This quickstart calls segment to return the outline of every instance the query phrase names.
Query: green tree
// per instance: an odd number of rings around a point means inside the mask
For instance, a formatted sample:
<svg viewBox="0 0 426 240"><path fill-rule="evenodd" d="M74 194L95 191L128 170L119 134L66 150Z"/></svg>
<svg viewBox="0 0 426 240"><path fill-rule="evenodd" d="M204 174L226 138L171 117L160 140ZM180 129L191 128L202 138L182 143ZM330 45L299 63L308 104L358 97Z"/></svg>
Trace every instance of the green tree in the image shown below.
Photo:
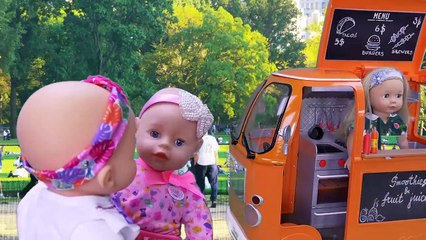
<svg viewBox="0 0 426 240"><path fill-rule="evenodd" d="M9 96L10 90L10 79L8 76L4 75L2 71L0 71L0 125L9 123L8 122L8 117L9 117L6 111L7 109L8 111L8 106L10 99L10 94Z"/></svg>
<svg viewBox="0 0 426 240"><path fill-rule="evenodd" d="M212 0L213 6L222 6L235 16L240 17L255 30L263 34L268 40L268 48L270 52L270 61L274 63L280 69L304 66L304 62L305 58L301 51L304 49L304 44L298 36L298 32L296 22L297 17L300 13L296 7L293 0Z"/></svg>
<svg viewBox="0 0 426 240"><path fill-rule="evenodd" d="M33 66L35 67L36 52L43 44L37 37L42 35L37 27L40 20L38 16L50 8L44 1L31 0L8 0L3 2L1 7L4 18L0 20L3 27L0 30L3 39L0 42L0 50L2 57L0 60L1 67L5 75L10 77L10 91L9 95L10 99L10 115L9 124L11 128L12 135L15 135L16 118L20 101L19 97L28 89L39 84L32 82L29 74L34 72Z"/></svg>
<svg viewBox="0 0 426 240"><path fill-rule="evenodd" d="M276 70L275 66L268 61L267 39L259 33L251 30L250 26L243 24L241 18L235 18L222 8L215 10L206 6L202 12L189 5L175 5L174 12L179 22L168 25L168 31L169 35L167 40L157 45L154 53L145 56L143 67L152 79L156 79L159 88L169 86L181 87L201 97L209 106L217 120L227 121L233 118L242 111L251 93L262 80L271 72Z"/></svg>
<svg viewBox="0 0 426 240"><path fill-rule="evenodd" d="M164 36L166 22L174 21L171 17L172 9L172 3L168 0L157 1L119 0L90 1L84 0L75 0L68 3L62 1L55 7L64 11L63 21L56 21L60 24L49 26L50 32L47 41L54 46L53 52L47 52L43 57L46 61L46 77L50 82L74 79L84 79L89 75L102 74L121 84L127 92L132 103L141 103L151 95L155 89L151 81L146 78L140 67L142 55L153 50L153 44L160 41Z"/></svg>
<svg viewBox="0 0 426 240"><path fill-rule="evenodd" d="M305 41L306 45L305 50L304 48L303 53L306 57L305 64L308 67L316 67L317 63L317 59L318 55L322 29L322 22L321 24L317 23L313 24L307 28L307 32L308 32L310 37Z"/></svg>
<svg viewBox="0 0 426 240"><path fill-rule="evenodd" d="M10 124L12 128L16 125L15 121L20 104L26 100L36 89L46 84L59 81L83 79L89 75L103 74L120 83L126 90L132 102L141 102L154 92L154 85L146 79L140 67L141 56L145 53L153 50L153 42L159 42L164 36L164 29L166 22L171 22L172 5L170 0L157 1L153 3L148 1L124 0L86 1L87 0L61 1L23 0L9 0L0 2L0 31L2 38L0 42L0 66L6 75L10 77Z"/></svg>
<svg viewBox="0 0 426 240"><path fill-rule="evenodd" d="M14 33L14 29L10 28L8 19L11 17L11 13L5 10L9 8L10 0L5 0L0 2L0 124L5 124L9 122L5 117L5 109L9 103L10 93L10 78L3 73L3 69L9 70L9 64L11 64L11 58L13 58L13 50L16 49L17 39L13 38L18 36Z"/></svg>

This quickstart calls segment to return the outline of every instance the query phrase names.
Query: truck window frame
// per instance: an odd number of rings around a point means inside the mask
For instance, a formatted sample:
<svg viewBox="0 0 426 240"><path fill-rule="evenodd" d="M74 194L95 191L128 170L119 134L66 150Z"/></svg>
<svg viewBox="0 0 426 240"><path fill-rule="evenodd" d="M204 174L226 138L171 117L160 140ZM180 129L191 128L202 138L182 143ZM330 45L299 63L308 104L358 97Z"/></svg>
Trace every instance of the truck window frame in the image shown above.
<svg viewBox="0 0 426 240"><path fill-rule="evenodd" d="M279 130L280 125L291 94L291 85L276 82L272 82L265 87L260 91L258 96L252 104L251 112L247 115L244 133L247 138L247 143L248 147L252 152L261 154L272 150L275 144Z"/></svg>

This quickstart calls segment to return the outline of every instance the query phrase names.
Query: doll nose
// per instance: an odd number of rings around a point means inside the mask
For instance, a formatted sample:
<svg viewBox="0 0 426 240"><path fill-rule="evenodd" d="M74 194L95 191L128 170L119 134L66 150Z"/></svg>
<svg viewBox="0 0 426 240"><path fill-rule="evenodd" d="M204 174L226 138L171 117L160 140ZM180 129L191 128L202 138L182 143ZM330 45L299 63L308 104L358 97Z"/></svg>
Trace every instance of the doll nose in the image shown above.
<svg viewBox="0 0 426 240"><path fill-rule="evenodd" d="M170 140L166 137L164 137L160 140L159 145L161 148L167 148L165 149L169 148L170 144Z"/></svg>

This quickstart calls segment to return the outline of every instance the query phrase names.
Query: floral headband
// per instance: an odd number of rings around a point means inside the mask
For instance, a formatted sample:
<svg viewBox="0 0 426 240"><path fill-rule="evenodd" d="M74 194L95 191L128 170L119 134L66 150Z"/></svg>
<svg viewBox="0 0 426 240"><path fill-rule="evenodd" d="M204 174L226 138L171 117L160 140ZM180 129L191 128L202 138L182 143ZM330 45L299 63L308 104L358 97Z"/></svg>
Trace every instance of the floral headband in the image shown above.
<svg viewBox="0 0 426 240"><path fill-rule="evenodd" d="M369 89L373 88L373 87L381 84L385 81L391 79L398 79L403 80L403 76L402 75L399 71L392 69L384 69L386 70L379 71L375 73L372 74L371 82L369 88Z"/></svg>
<svg viewBox="0 0 426 240"><path fill-rule="evenodd" d="M104 76L99 75L95 76L89 76L84 82L94 84L111 92L108 100L108 104L104 115L103 120L89 146L61 168L56 170L37 170L31 167L24 155L22 156L24 167L37 178L51 188L59 190L65 190L72 189L85 183L93 178L104 166L111 157L120 141L127 127L128 123L130 108L128 100L124 92L120 86Z"/></svg>
<svg viewBox="0 0 426 240"><path fill-rule="evenodd" d="M206 104L203 104L199 98L192 94L184 90L179 89L179 95L169 94L157 94L152 97L143 107L139 115L140 118L145 111L153 105L160 102L173 103L179 105L181 112L183 118L190 121L197 121L197 137L200 138L205 135L205 134L211 126L213 122L214 118Z"/></svg>

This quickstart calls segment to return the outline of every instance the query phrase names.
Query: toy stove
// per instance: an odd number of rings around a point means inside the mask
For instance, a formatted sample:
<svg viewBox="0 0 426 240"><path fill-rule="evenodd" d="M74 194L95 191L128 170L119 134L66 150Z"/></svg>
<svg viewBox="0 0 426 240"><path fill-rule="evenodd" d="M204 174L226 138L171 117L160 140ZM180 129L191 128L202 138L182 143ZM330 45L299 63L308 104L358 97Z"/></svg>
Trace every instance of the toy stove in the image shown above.
<svg viewBox="0 0 426 240"><path fill-rule="evenodd" d="M297 179L294 221L303 224L308 224L317 228L326 228L342 226L345 224L348 187L348 170L344 168L345 161L347 157L346 149L339 145L334 143L328 142L313 141L302 136L301 138L300 145L303 151L299 151L299 157L297 169Z"/></svg>

